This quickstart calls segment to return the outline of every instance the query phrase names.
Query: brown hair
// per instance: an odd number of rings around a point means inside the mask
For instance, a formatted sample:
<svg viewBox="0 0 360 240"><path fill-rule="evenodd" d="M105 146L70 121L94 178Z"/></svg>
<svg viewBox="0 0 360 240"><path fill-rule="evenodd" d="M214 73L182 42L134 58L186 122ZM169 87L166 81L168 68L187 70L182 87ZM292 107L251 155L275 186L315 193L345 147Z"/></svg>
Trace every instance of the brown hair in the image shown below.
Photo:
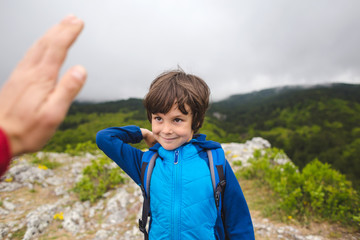
<svg viewBox="0 0 360 240"><path fill-rule="evenodd" d="M192 130L196 133L202 126L205 116L206 110L208 109L209 103L210 89L204 80L194 75L186 74L182 69L162 73L151 83L149 91L145 97L144 101L144 105L147 111L147 117L151 123L152 114L161 113L165 114L169 112L173 104L177 104L179 109L183 114L187 115L189 113L186 111L185 104L186 104L190 107L192 115Z"/></svg>

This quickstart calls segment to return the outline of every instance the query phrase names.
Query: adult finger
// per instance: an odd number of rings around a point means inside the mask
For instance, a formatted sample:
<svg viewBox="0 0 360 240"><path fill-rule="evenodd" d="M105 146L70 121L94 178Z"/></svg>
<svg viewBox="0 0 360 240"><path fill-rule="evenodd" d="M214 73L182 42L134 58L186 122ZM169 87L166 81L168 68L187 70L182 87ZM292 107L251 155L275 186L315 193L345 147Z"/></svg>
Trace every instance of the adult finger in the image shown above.
<svg viewBox="0 0 360 240"><path fill-rule="evenodd" d="M50 125L53 123L55 125L62 121L66 114L72 102L83 86L85 82L87 75L86 69L79 65L73 67L68 71L65 74L55 87L54 90L49 97L47 102L42 110L45 115L46 115Z"/></svg>
<svg viewBox="0 0 360 240"><path fill-rule="evenodd" d="M84 26L84 22L73 15L69 15L60 22L48 30L30 49L22 60L19 65L22 67L27 67L32 68L36 65L40 63L45 64L55 64L58 68L63 62L67 53L68 48L72 45L82 30Z"/></svg>

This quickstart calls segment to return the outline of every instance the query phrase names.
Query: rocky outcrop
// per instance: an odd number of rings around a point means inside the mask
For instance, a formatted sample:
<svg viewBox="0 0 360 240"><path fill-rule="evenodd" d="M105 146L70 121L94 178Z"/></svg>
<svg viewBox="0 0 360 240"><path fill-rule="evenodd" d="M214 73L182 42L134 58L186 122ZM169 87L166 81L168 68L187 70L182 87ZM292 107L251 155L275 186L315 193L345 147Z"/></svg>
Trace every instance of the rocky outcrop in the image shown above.
<svg viewBox="0 0 360 240"><path fill-rule="evenodd" d="M81 202L71 190L74 185L81 177L82 169L97 157L90 154L72 157L66 154L48 153L38 153L38 158L45 157L63 164L55 170L45 169L31 163L31 155L18 158L8 172L0 182L0 239L11 239L13 235L18 235L23 231L23 239L30 240L45 236L50 239L57 239L57 232L62 232L61 239L92 239L97 240L114 239L123 239L127 240L144 239L136 224L141 215L142 199L140 188L130 180L119 188L105 193L102 199L93 204L89 202ZM317 236L302 234L296 227L288 226L281 227L274 225L265 219L253 219L257 236L262 236L266 239L303 239L316 240L325 238ZM267 140L260 138L255 138L242 144L236 143L222 144L229 162L241 161L241 165L247 167L249 159L253 156L254 151L269 148L270 144ZM278 157L279 163L291 161L284 155Z"/></svg>

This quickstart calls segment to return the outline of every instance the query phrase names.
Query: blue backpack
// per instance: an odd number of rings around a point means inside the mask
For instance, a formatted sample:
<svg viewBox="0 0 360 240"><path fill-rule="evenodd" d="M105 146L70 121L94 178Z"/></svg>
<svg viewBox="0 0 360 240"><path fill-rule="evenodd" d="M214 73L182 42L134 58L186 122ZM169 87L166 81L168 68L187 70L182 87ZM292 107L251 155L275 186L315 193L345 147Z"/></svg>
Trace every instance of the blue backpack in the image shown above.
<svg viewBox="0 0 360 240"><path fill-rule="evenodd" d="M226 185L225 174L225 167L226 161L224 152L222 148L218 148L216 149L206 150L208 155L210 172L214 191L214 195L216 207L217 207L218 215L219 217L220 215L224 224L224 218L222 210L222 199L224 191ZM148 240L148 233L146 227L148 219L150 215L150 192L149 190L150 186L150 182L152 173L158 153L155 151L148 151L143 154L142 160L141 171L141 182L140 186L144 200L143 203L142 217L139 221L139 227L140 231L144 234L144 239Z"/></svg>

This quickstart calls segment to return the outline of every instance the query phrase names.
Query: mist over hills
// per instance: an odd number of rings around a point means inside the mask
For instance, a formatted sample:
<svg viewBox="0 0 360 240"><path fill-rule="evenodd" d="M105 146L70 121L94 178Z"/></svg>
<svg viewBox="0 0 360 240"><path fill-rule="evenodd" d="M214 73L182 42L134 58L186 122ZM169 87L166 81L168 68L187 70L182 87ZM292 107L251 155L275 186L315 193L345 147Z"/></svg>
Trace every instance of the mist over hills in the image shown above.
<svg viewBox="0 0 360 240"><path fill-rule="evenodd" d="M283 100L283 98L293 98L303 94L314 97L321 95L326 95L336 97L345 98L352 101L360 102L360 96L359 94L360 84L330 83L329 84L309 85L303 85L287 86L265 89L248 93L232 95L225 99L218 101L214 101L210 109L212 111L220 106L222 107L226 105L228 107L248 105L255 105L262 102L266 103L267 100L278 99ZM73 114L77 112L117 112L121 109L134 110L144 110L142 103L142 99L135 98L101 102L83 101L75 101L69 111L69 114ZM276 103L282 103L280 101Z"/></svg>

